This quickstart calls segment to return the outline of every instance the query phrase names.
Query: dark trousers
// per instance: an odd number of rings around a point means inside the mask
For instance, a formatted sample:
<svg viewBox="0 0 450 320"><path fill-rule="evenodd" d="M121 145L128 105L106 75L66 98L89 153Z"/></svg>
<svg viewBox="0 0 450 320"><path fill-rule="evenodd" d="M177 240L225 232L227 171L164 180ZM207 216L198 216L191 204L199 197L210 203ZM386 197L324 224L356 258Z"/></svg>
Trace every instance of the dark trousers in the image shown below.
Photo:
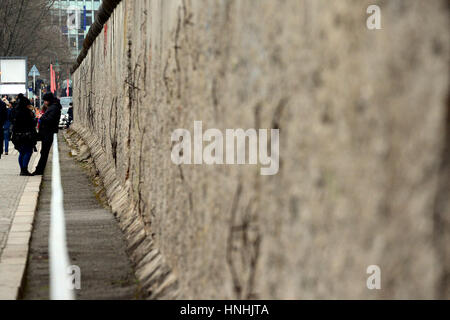
<svg viewBox="0 0 450 320"><path fill-rule="evenodd" d="M8 153L9 151L9 143L10 129L8 128L9 129L4 129L4 136L3 134L4 139L4 143L5 149L4 148L5 153Z"/></svg>
<svg viewBox="0 0 450 320"><path fill-rule="evenodd" d="M3 142L4 136L2 133L0 136L0 157L1 159L1 155L3 154Z"/></svg>
<svg viewBox="0 0 450 320"><path fill-rule="evenodd" d="M40 154L41 154L39 162L36 168L36 172L39 173L44 173L44 172L47 162L50 150L52 146L53 142L53 134L46 134L42 136L42 145Z"/></svg>
<svg viewBox="0 0 450 320"><path fill-rule="evenodd" d="M20 146L18 149L19 153L19 157L18 159L21 170L28 170L28 166L33 152L33 148L30 146Z"/></svg>

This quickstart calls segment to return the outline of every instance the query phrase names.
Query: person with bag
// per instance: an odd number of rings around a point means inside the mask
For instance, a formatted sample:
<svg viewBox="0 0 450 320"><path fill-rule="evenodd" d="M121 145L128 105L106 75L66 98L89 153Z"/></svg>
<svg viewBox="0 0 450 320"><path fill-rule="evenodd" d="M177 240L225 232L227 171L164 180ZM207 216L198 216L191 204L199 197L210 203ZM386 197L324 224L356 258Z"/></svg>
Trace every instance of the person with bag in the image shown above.
<svg viewBox="0 0 450 320"><path fill-rule="evenodd" d="M59 127L59 123L61 116L61 111L62 107L58 99L54 97L53 93L47 93L43 96L44 104L48 108L45 112L40 119L39 130L39 137L42 142L41 153L40 159L35 171L32 175L43 175L47 162L50 150L52 146L53 142L54 134L58 132Z"/></svg>
<svg viewBox="0 0 450 320"><path fill-rule="evenodd" d="M19 151L19 163L21 171L20 176L33 176L28 170L28 167L32 154L37 142L36 121L33 113L29 107L31 104L27 98L22 95L18 99L17 106L15 112L15 116L13 120L12 138L12 142L17 150Z"/></svg>

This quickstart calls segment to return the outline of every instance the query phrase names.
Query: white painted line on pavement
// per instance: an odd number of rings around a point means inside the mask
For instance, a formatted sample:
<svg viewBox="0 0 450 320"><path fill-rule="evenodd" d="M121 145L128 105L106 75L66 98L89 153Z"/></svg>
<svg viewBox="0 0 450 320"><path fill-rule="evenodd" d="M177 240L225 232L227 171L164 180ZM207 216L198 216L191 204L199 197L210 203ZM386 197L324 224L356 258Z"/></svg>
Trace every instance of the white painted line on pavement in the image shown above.
<svg viewBox="0 0 450 320"><path fill-rule="evenodd" d="M53 151L52 184L51 215L49 243L50 283L50 300L74 300L74 293L70 286L71 277L68 272L69 264L69 257L67 248L65 220L63 202L63 191L61 181L61 176L59 159L58 140L57 134L54 135Z"/></svg>

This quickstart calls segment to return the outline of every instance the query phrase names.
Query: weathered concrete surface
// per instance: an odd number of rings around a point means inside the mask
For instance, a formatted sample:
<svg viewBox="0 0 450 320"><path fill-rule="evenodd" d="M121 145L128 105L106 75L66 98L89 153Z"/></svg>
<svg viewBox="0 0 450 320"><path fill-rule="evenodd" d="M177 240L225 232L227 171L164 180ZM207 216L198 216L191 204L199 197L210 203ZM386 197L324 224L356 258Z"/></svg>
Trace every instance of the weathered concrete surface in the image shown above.
<svg viewBox="0 0 450 320"><path fill-rule="evenodd" d="M446 136L447 99L449 84L449 8L446 0L423 1L419 0L375 1L381 6L383 30L369 31L366 27L366 9L373 1L288 0L284 1L123 0L74 76L75 129L84 138L86 158L92 152L116 214L124 229L135 257L143 269L158 270L159 258L149 263L143 258L156 248L173 273L164 272L159 281L178 282L171 287L159 283L158 288L177 288L179 298L449 298L449 227L448 170L450 158L444 151L450 136ZM258 167L238 166L175 166L170 159L172 130L179 128L192 129L194 120L202 120L205 128L281 128L281 167L278 176L260 177ZM374 263L382 269L382 290L369 291L366 287L366 268Z"/></svg>

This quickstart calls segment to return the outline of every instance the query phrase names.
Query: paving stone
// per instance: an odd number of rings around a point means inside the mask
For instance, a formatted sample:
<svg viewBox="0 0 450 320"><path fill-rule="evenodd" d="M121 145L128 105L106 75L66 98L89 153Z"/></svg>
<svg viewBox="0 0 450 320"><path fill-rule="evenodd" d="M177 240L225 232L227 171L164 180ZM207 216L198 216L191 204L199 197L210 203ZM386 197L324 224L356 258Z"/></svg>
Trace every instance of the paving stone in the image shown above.
<svg viewBox="0 0 450 320"><path fill-rule="evenodd" d="M24 245L28 246L30 238L13 238L9 237L7 241L7 246L12 245Z"/></svg>
<svg viewBox="0 0 450 320"><path fill-rule="evenodd" d="M14 287L0 286L0 300L16 300L18 291L18 288Z"/></svg>
<svg viewBox="0 0 450 320"><path fill-rule="evenodd" d="M25 264L1 264L0 267L0 288L5 286L8 287L12 287L12 288L20 286L25 268Z"/></svg>
<svg viewBox="0 0 450 320"><path fill-rule="evenodd" d="M14 223L23 224L32 224L33 220L34 217L31 215L29 216L16 216L13 221Z"/></svg>
<svg viewBox="0 0 450 320"><path fill-rule="evenodd" d="M13 224L10 230L12 231L10 232L25 232L32 231L32 227L31 223L27 223L25 224Z"/></svg>
<svg viewBox="0 0 450 320"><path fill-rule="evenodd" d="M21 216L25 216L29 217L29 216L33 217L34 215L34 211L17 211L15 215L17 217Z"/></svg>
<svg viewBox="0 0 450 320"><path fill-rule="evenodd" d="M31 236L31 232L27 231L26 232L22 231L17 231L13 232L10 232L8 236L8 239L20 239L24 238L29 239Z"/></svg>

